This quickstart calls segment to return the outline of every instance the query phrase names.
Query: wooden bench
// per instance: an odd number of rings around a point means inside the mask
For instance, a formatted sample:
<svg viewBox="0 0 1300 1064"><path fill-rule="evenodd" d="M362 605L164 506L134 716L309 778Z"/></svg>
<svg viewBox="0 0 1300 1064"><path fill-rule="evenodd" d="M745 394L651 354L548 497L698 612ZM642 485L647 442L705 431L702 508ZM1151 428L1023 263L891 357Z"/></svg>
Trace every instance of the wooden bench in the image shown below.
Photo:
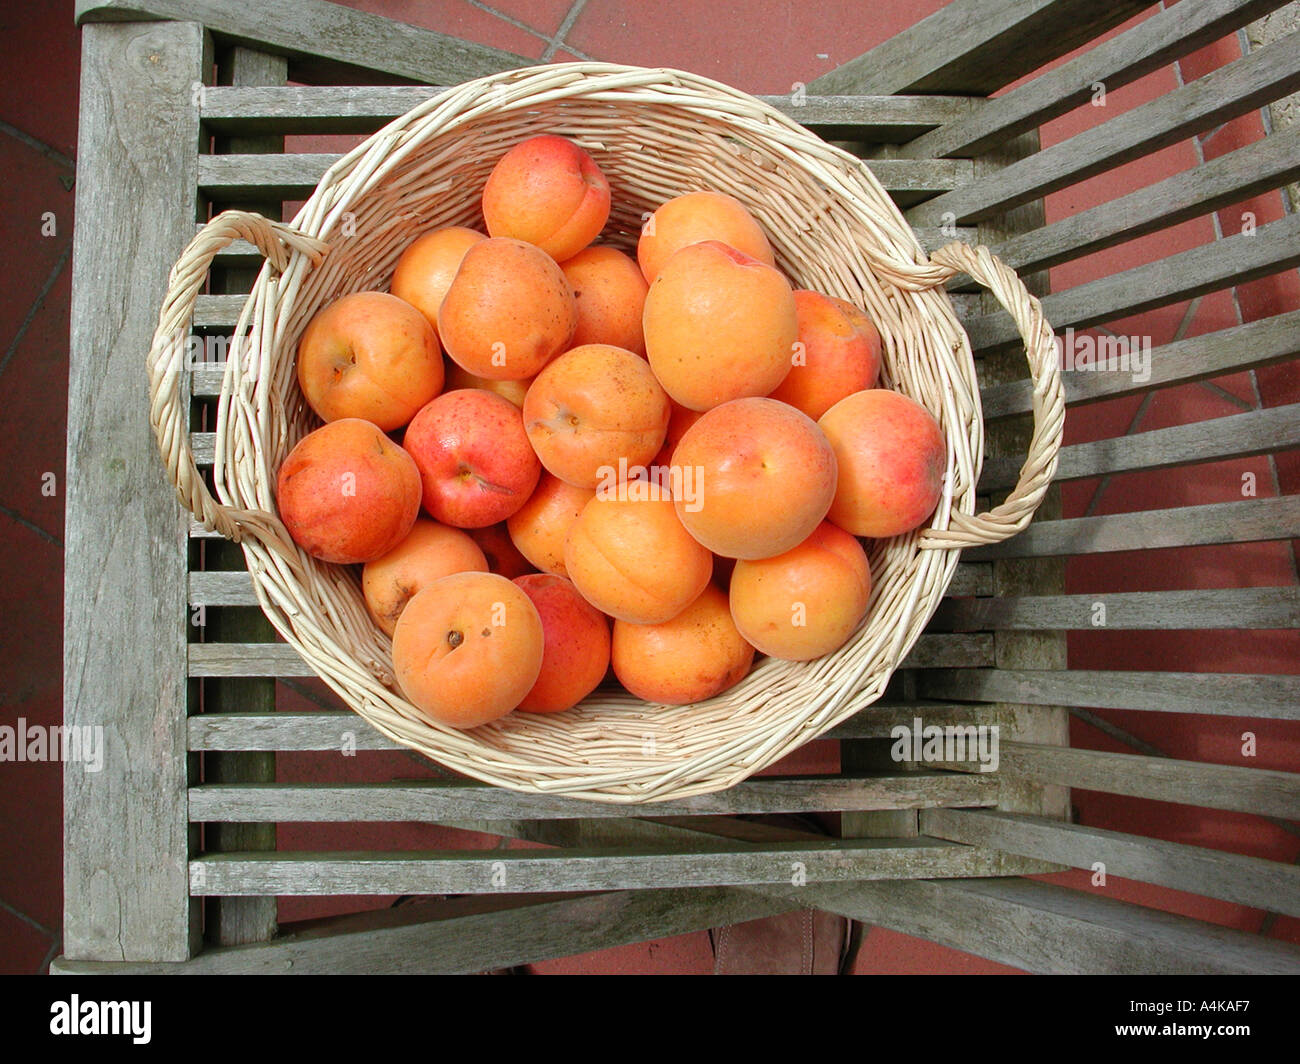
<svg viewBox="0 0 1300 1064"><path fill-rule="evenodd" d="M1152 671L1068 669L1065 632L1093 627L1099 600L1113 630L1296 628L1300 597L1292 587L1065 594L1066 560L1095 553L1288 540L1300 536L1300 500L1293 495L1064 519L1056 488L1028 531L1001 545L966 552L946 601L884 700L837 729L840 772L814 777L758 777L727 791L643 811L526 795L447 777L310 784L277 781L276 757L292 752L397 749L345 709L293 712L277 706L277 681L311 676L258 613L239 549L190 527L164 478L148 423L143 368L168 270L208 213L238 204L274 217L313 188L330 157L284 152L286 134L372 132L445 85L525 64L522 58L316 0L214 4L198 0L78 0L83 46L69 409L64 723L105 727L104 771L65 774L65 948L53 971L370 972L469 971L585 952L813 906L1038 972L1300 971L1300 949L1280 941L1026 876L1074 866L1280 914L1300 916L1300 871L1291 863L1071 823L1069 787L1243 813L1298 833L1300 774L1165 757L1148 744L1129 754L1070 747L1071 716L1127 736L1094 709L1295 720L1300 691L1296 675L1206 675L1160 661ZM1148 103L1042 149L1037 127L1242 28L1281 2L1203 0L1156 13L1116 36L1109 32L1148 5L1130 0L958 0L867 54L771 104L866 158L931 250L953 238L986 244L1027 279L1057 331L1095 326L1294 268L1300 259L1297 215L1049 295L1046 270L1278 188L1300 176L1299 132L1292 128L1048 225L1041 198L1251 111L1300 88L1300 33L1293 33ZM1062 481L1278 452L1299 442L1300 412L1290 405L1064 448ZM1297 358L1300 312L1293 310L1157 348L1146 381L1124 373L1065 373L1071 405L1147 393ZM982 485L994 501L1013 483L1025 446L1029 388L1012 324L988 296L954 283L951 292L979 357L989 448ZM546 844L549 848L325 853L277 850L277 824L410 822L447 825ZM891 761L891 729L920 717L925 723L999 726L999 771ZM228 334L260 260L249 246L226 251L194 316L197 335ZM456 897L279 928L277 895L460 895ZM192 374L194 449L207 457L220 365L198 364ZM839 811L839 838L775 828L745 814ZM1085 44L1083 53L1000 96L993 93Z"/></svg>

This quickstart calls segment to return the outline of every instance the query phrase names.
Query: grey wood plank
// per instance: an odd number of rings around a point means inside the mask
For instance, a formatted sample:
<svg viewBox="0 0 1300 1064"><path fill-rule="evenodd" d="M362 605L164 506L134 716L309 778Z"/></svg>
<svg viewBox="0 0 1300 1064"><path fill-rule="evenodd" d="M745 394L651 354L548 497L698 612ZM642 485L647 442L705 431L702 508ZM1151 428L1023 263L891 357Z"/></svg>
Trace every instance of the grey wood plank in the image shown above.
<svg viewBox="0 0 1300 1064"><path fill-rule="evenodd" d="M93 22L162 19L193 20L229 42L288 57L292 81L309 81L319 78L339 81L400 79L424 83L451 84L527 65L531 61L511 53L323 0L278 0L273 4L211 0L76 0L76 18L79 25Z"/></svg>
<svg viewBox="0 0 1300 1064"><path fill-rule="evenodd" d="M205 938L221 945L235 945L268 940L276 934L277 904L274 898L209 898L205 918ZM202 705L204 713L240 708L250 711L270 713L275 711L275 681L261 678L210 679L203 682ZM235 85L283 84L287 77L288 59L241 47L227 49L218 59L218 79ZM203 760L203 780L208 783L274 782L277 774L274 752L213 752ZM218 609L201 613L207 622L201 629L205 642L255 642L273 640L277 633L265 617L252 611ZM208 852L276 849L276 824L213 824L203 839ZM226 261L212 265L210 289L218 292L248 293L262 265L259 259L245 266ZM213 150L239 154L283 152L284 138L273 133L250 136L214 136ZM204 545L202 564L208 569L248 571L241 546L219 539ZM246 199L233 205L277 221L283 218L281 203Z"/></svg>
<svg viewBox="0 0 1300 1064"><path fill-rule="evenodd" d="M1252 587L1158 592L1105 593L951 599L942 601L929 626L934 631L1024 630L1051 629L1074 630L1104 629L1123 630L1199 629L1284 629L1300 627L1300 587Z"/></svg>
<svg viewBox="0 0 1300 1064"><path fill-rule="evenodd" d="M1044 555L1068 555L1103 552L1158 549L1170 547L1290 539L1300 536L1300 496L1284 496L1141 512L1037 522L1018 535L999 544L969 549L964 556L973 560Z"/></svg>
<svg viewBox="0 0 1300 1064"><path fill-rule="evenodd" d="M937 699L955 698L982 701L1004 701L1159 712L1197 713L1223 716L1300 719L1300 676L1284 675L1101 670L942 670L923 674L918 683L920 695Z"/></svg>
<svg viewBox="0 0 1300 1064"><path fill-rule="evenodd" d="M1267 408L1163 429L1146 431L1065 447L1059 453L1056 480L1064 481L1117 473L1168 468L1198 463L1222 461L1272 452L1300 444L1300 403L1287 406ZM1008 489L1016 484L1023 459L991 457L985 461L978 490L992 492Z"/></svg>
<svg viewBox="0 0 1300 1064"><path fill-rule="evenodd" d="M1011 741L999 743L999 772L1004 775L1021 776L1098 791L1214 809L1231 810L1300 821L1300 774L1235 765L1212 764L1183 760L1049 746Z"/></svg>
<svg viewBox="0 0 1300 1064"><path fill-rule="evenodd" d="M277 155L203 155L200 159L199 186L204 193L215 200L225 201L250 197L286 199L304 198L312 193L325 174L342 156L337 153L286 153ZM887 192L933 194L959 188L973 178L970 160L935 160L881 159L868 161L867 165Z"/></svg>
<svg viewBox="0 0 1300 1064"><path fill-rule="evenodd" d="M447 90L444 85L396 86L324 85L265 88L215 87L206 92L200 117L216 133L245 135L271 133L370 133ZM910 141L923 132L958 120L985 105L983 100L967 96L917 95L820 95L796 92L779 95L757 95L759 100L828 138L894 142Z"/></svg>
<svg viewBox="0 0 1300 1064"><path fill-rule="evenodd" d="M205 784L189 790L189 816L195 822L257 823L262 822L439 822L465 820L628 817L629 806L559 796L526 794L480 784L424 780L406 783L352 784ZM822 809L880 809L921 808L933 805L992 805L997 803L997 782L992 774L972 775L936 772L751 779L719 793L640 807L658 816L752 813L801 812Z"/></svg>
<svg viewBox="0 0 1300 1064"><path fill-rule="evenodd" d="M165 475L150 427L144 366L171 266L193 235L199 128L191 85L202 80L211 58L202 27L192 22L88 27L83 30L70 361L67 455L64 609L64 725L103 729L103 770L64 772L64 950L68 957L87 960L184 959L197 946L198 914L188 895L187 743L186 522Z"/></svg>
<svg viewBox="0 0 1300 1064"><path fill-rule="evenodd" d="M1023 878L931 881L922 880L814 886L803 896L814 906L1040 974L1300 974L1300 949L1292 944L1083 891Z"/></svg>
<svg viewBox="0 0 1300 1064"><path fill-rule="evenodd" d="M1139 0L1119 0L1106 4L1087 3L1082 0L957 0L862 55L813 81L809 88L826 93L951 92L986 96L1120 23L1147 5Z"/></svg>
<svg viewBox="0 0 1300 1064"><path fill-rule="evenodd" d="M358 918L335 918L283 936L268 944L208 950L186 963L168 965L104 965L59 959L50 967L55 974L369 975L465 974L525 964L772 916L799 906L795 903L746 890L723 888L686 888L559 896L513 895L451 899L436 905L414 903Z"/></svg>
<svg viewBox="0 0 1300 1064"><path fill-rule="evenodd" d="M706 846L668 851L572 851L505 850L435 853L278 854L212 855L191 862L191 889L197 894L245 894L308 895L335 894L519 893L759 884L783 884L885 879L985 876L1001 874L1001 857L997 852L923 838L912 840L826 840L817 844L794 842L741 851Z"/></svg>
<svg viewBox="0 0 1300 1064"><path fill-rule="evenodd" d="M1205 163L997 245L993 251L1006 264L1017 270L1048 268L1186 221L1284 185L1300 174L1300 132L1293 128L1278 129L1268 136Z"/></svg>
<svg viewBox="0 0 1300 1064"><path fill-rule="evenodd" d="M1300 311L1293 311L1163 345L1152 350L1149 378L1141 382L1124 373L1067 372L1063 376L1067 404L1076 405L1145 392L1164 386L1201 380L1284 361L1300 355ZM981 389L981 403L986 421L1031 411L1032 384L1026 377L1016 381L991 384Z"/></svg>
<svg viewBox="0 0 1300 1064"><path fill-rule="evenodd" d="M1108 874L1139 880L1285 915L1300 915L1300 866L1081 825L1057 823L1040 818L1001 812L939 809L922 812L922 829L936 836L971 845L991 847L1029 856L1040 856L1087 870L1102 861Z"/></svg>
<svg viewBox="0 0 1300 1064"><path fill-rule="evenodd" d="M934 225L947 212L957 223L968 223L1028 201L1150 153L1257 108L1300 87L1300 40L1295 33L1157 98L1080 133L980 181L930 200L909 212L909 221Z"/></svg>
<svg viewBox="0 0 1300 1064"><path fill-rule="evenodd" d="M188 741L191 751L230 750L276 750L280 751L341 750L345 745L360 752L401 750L406 748L382 735L358 715L345 709L305 713L282 711L269 714L253 712L231 712L196 715L189 719ZM896 725L911 724L918 715L932 723L980 723L988 715L982 706L932 700L920 700L906 703L874 703L824 735L828 738L888 738Z"/></svg>
<svg viewBox="0 0 1300 1064"><path fill-rule="evenodd" d="M1066 327L1079 328L1131 315L1276 273L1300 264L1300 216L1291 214L1253 230L1221 238L1181 253L1061 291L1042 299L1043 312L1062 341ZM973 349L987 352L1023 343L1009 315L1000 311L965 323ZM1130 373L1131 364L1107 357L1106 370L1075 368L1068 361L1064 368L1067 378L1073 373L1143 376L1143 372ZM1134 337L1129 342L1142 342L1142 337Z"/></svg>
<svg viewBox="0 0 1300 1064"><path fill-rule="evenodd" d="M1283 5L1287 0L1202 0L1184 10L1172 8L1158 11L1122 34L1094 44L1083 53L990 101L983 107L914 140L899 149L902 156L916 158L974 155L989 150L1004 139L1025 132L1090 101L1099 82L1109 93L1228 34Z"/></svg>
<svg viewBox="0 0 1300 1064"><path fill-rule="evenodd" d="M288 644L224 644L210 643L189 645L189 675L197 677L228 677L251 676L303 677L317 675L306 661ZM982 667L992 663L992 637L985 635L942 635L922 635L905 661L906 667Z"/></svg>

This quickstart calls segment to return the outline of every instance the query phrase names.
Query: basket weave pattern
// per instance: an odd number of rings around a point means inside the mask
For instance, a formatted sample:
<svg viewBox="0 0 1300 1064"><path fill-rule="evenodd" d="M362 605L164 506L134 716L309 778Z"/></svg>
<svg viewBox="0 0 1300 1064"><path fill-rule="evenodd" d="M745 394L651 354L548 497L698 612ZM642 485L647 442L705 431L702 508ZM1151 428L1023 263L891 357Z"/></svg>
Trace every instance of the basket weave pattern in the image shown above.
<svg viewBox="0 0 1300 1064"><path fill-rule="evenodd" d="M1037 301L989 251L953 243L927 258L897 209L864 165L753 98L695 74L578 62L515 71L462 85L435 97L383 129L332 166L290 227L241 212L226 212L205 227L175 266L149 361L151 416L166 468L183 502L207 528L242 543L259 602L276 628L347 703L384 734L462 773L506 788L627 803L681 798L733 786L877 699L946 591L962 547L1005 539L1026 526L1054 475L1065 411L1053 337ZM307 322L330 301L354 291L386 287L399 254L421 232L449 225L482 226L478 196L494 163L514 144L541 131L569 137L590 152L610 180L614 208L602 241L632 250L645 215L674 195L707 187L743 201L767 232L781 269L795 285L846 299L869 311L883 338L882 384L913 397L935 414L950 444L944 496L926 529L867 545L874 584L868 617L841 651L807 664L762 659L743 682L707 702L678 707L649 705L619 690L602 688L577 708L552 717L517 713L469 732L428 724L392 685L390 643L367 616L355 571L313 560L295 547L275 513L275 474L290 448L318 423L298 392L293 355ZM1034 432L1020 482L1005 503L976 517L975 487L983 451L983 431L973 357L942 284L966 272L1009 309L1024 339L1034 388ZM192 460L186 422L188 383L184 352L193 306L215 253L238 237L254 242L268 259L240 316L218 406L213 499Z"/></svg>

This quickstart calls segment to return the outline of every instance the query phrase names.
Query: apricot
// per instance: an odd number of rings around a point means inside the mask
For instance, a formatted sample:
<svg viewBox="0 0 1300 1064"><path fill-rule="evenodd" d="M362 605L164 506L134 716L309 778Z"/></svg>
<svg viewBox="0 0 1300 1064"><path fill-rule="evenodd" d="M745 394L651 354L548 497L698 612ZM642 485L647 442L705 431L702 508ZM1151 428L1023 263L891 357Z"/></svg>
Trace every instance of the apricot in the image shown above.
<svg viewBox="0 0 1300 1064"><path fill-rule="evenodd" d="M472 728L503 717L518 705L540 676L544 652L544 633L540 615L528 596L508 579L492 573L468 572L444 576L413 596L398 620L391 645L395 675L402 692L428 721L461 729Z"/></svg>
<svg viewBox="0 0 1300 1064"><path fill-rule="evenodd" d="M391 293L411 304L436 328L438 310L466 253L471 246L487 239L485 234L466 227L455 226L439 229L422 235L407 247L397 261L390 285Z"/></svg>
<svg viewBox="0 0 1300 1064"><path fill-rule="evenodd" d="M691 535L712 552L732 558L759 559L783 553L804 540L825 517L836 491L836 458L829 442L816 423L794 408L772 399L759 397L734 400L705 413L685 434L673 455L672 466L694 470L698 491L693 504L678 498L676 512Z"/></svg>
<svg viewBox="0 0 1300 1064"><path fill-rule="evenodd" d="M915 530L930 517L942 495L948 450L940 425L923 405L899 393L883 389L868 389L839 400L818 422L835 452L838 465L837 488L827 517L841 528L859 537L886 538Z"/></svg>
<svg viewBox="0 0 1300 1064"><path fill-rule="evenodd" d="M615 618L639 624L660 623L676 615L699 595L712 575L712 558L708 551L691 537L677 516L671 498L651 498L632 495L626 499L597 497L589 501L568 532L564 557L567 574L583 596L598 609ZM625 484L630 494L636 482Z"/></svg>
<svg viewBox="0 0 1300 1064"><path fill-rule="evenodd" d="M423 588L444 576L466 571L488 572L488 564L483 552L466 533L421 517L400 544L384 555L365 564L362 574L362 589L368 612L377 625L388 635L392 635L398 618L411 598Z"/></svg>
<svg viewBox="0 0 1300 1064"><path fill-rule="evenodd" d="M603 246L587 247L560 265L574 292L578 310L578 324L571 342L575 346L595 343L610 344L644 356L645 348L642 324L642 314L648 286L636 262L615 248Z"/></svg>
<svg viewBox="0 0 1300 1064"><path fill-rule="evenodd" d="M553 574L532 574L517 578L514 583L529 596L540 616L544 634L543 664L538 679L517 707L520 711L539 713L561 712L579 703L597 687L606 674L610 661L610 623L607 617L585 600L569 580Z"/></svg>
<svg viewBox="0 0 1300 1064"><path fill-rule="evenodd" d="M824 520L805 541L781 555L766 559L737 561L730 582L730 610L740 634L760 652L779 659L801 661L810 660L832 652L844 645L866 613L872 585L866 553L857 538Z"/></svg>
<svg viewBox="0 0 1300 1064"><path fill-rule="evenodd" d="M697 191L678 196L662 204L643 225L637 248L637 258L645 280L652 284L670 257L681 248L705 241L718 241L769 265L776 265L772 249L760 225L740 201L726 194L710 191Z"/></svg>
<svg viewBox="0 0 1300 1064"><path fill-rule="evenodd" d="M876 386L881 364L881 337L874 324L865 312L846 301L807 290L795 290L798 325L798 347L789 374L769 396L794 406L814 420L818 419L835 403L849 395Z"/></svg>
<svg viewBox="0 0 1300 1064"><path fill-rule="evenodd" d="M578 320L576 301L564 273L552 258L529 243L504 237L495 237L473 244L467 251L438 311L438 333L449 357L472 375L495 380L521 380L535 376L553 356L568 348Z"/></svg>
<svg viewBox="0 0 1300 1064"><path fill-rule="evenodd" d="M522 409L524 398L531 380L493 380L477 376L468 372L448 358L445 367L446 373L444 387L446 391L465 389L478 389L496 393L509 401L518 408Z"/></svg>
<svg viewBox="0 0 1300 1064"><path fill-rule="evenodd" d="M508 525L505 521L487 527L466 529L467 533L483 552L488 564L489 571L513 580L520 576L535 573L536 569L514 544L508 531Z"/></svg>
<svg viewBox="0 0 1300 1064"><path fill-rule="evenodd" d="M624 462L627 467L649 462L661 447L670 417L670 402L645 360L624 349L599 343L571 349L550 363L532 383L524 400L523 417L529 440L546 470L574 486L594 489Z"/></svg>
<svg viewBox="0 0 1300 1064"><path fill-rule="evenodd" d="M595 494L594 490L571 485L550 474L543 474L535 490L523 507L506 521L510 539L521 554L533 565L547 573L565 576L564 551L569 529Z"/></svg>
<svg viewBox="0 0 1300 1064"><path fill-rule="evenodd" d="M417 464L422 485L424 508L436 521L457 527L478 528L503 521L528 501L542 470L525 433L521 411L502 396L476 388L446 392L420 410L407 429L403 443Z"/></svg>
<svg viewBox="0 0 1300 1064"><path fill-rule="evenodd" d="M608 180L588 152L567 138L541 134L516 145L499 160L485 184L481 205L489 233L494 237L508 237L532 243L556 261L565 261L590 244L603 229L610 213L611 197Z"/></svg>
<svg viewBox="0 0 1300 1064"><path fill-rule="evenodd" d="M439 394L445 382L441 349L435 331L415 308L392 294L366 290L345 296L328 305L311 319L299 343L296 369L299 385L310 407L325 422L351 417L370 421L386 431L404 426L423 405Z"/></svg>
<svg viewBox="0 0 1300 1064"><path fill-rule="evenodd" d="M614 620L611 659L615 675L629 692L651 703L685 704L708 699L732 687L747 675L753 660L754 648L744 639L732 619L726 594L709 584L692 603L667 622L641 625Z"/></svg>
<svg viewBox="0 0 1300 1064"><path fill-rule="evenodd" d="M280 516L293 540L308 554L323 561L345 564L363 563L387 554L407 536L418 517L421 491L419 471L412 457L370 422L352 417L331 422L302 438L285 459L277 476L277 502Z"/></svg>
<svg viewBox="0 0 1300 1064"><path fill-rule="evenodd" d="M796 302L788 281L771 266L714 240L683 247L666 262L646 296L643 320L648 361L666 392L679 404L701 412L738 397L765 396L782 383L791 368L797 334Z"/></svg>

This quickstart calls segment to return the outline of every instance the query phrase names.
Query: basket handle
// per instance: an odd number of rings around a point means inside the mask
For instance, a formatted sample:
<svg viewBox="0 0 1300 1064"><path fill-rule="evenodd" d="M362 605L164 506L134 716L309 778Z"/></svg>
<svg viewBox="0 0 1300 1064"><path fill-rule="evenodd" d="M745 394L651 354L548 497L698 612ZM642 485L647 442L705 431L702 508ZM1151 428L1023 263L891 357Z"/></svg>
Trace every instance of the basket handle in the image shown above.
<svg viewBox="0 0 1300 1064"><path fill-rule="evenodd" d="M205 284L214 256L239 237L254 244L277 271L283 272L289 264L291 250L307 255L316 263L329 246L292 228L251 212L228 210L215 217L200 230L174 265L147 361L149 383L150 419L167 473L182 503L209 532L213 530L238 543L245 532L251 532L270 545L282 547L286 544L277 519L262 511L241 509L220 504L210 493L194 460L186 422L189 396L183 371L195 302Z"/></svg>
<svg viewBox="0 0 1300 1064"><path fill-rule="evenodd" d="M1000 542L1022 531L1032 518L1055 474L1058 454L1062 442L1065 408L1062 378L1053 332L1045 319L1039 300L1028 291L1019 277L984 246L973 247L956 241L930 254L930 264L941 267L940 283L963 272L990 291L1011 315L1023 340L1032 382L1033 431L1016 486L1002 504L975 517L954 512L947 530L927 529L918 540L921 547L931 549L960 548Z"/></svg>

